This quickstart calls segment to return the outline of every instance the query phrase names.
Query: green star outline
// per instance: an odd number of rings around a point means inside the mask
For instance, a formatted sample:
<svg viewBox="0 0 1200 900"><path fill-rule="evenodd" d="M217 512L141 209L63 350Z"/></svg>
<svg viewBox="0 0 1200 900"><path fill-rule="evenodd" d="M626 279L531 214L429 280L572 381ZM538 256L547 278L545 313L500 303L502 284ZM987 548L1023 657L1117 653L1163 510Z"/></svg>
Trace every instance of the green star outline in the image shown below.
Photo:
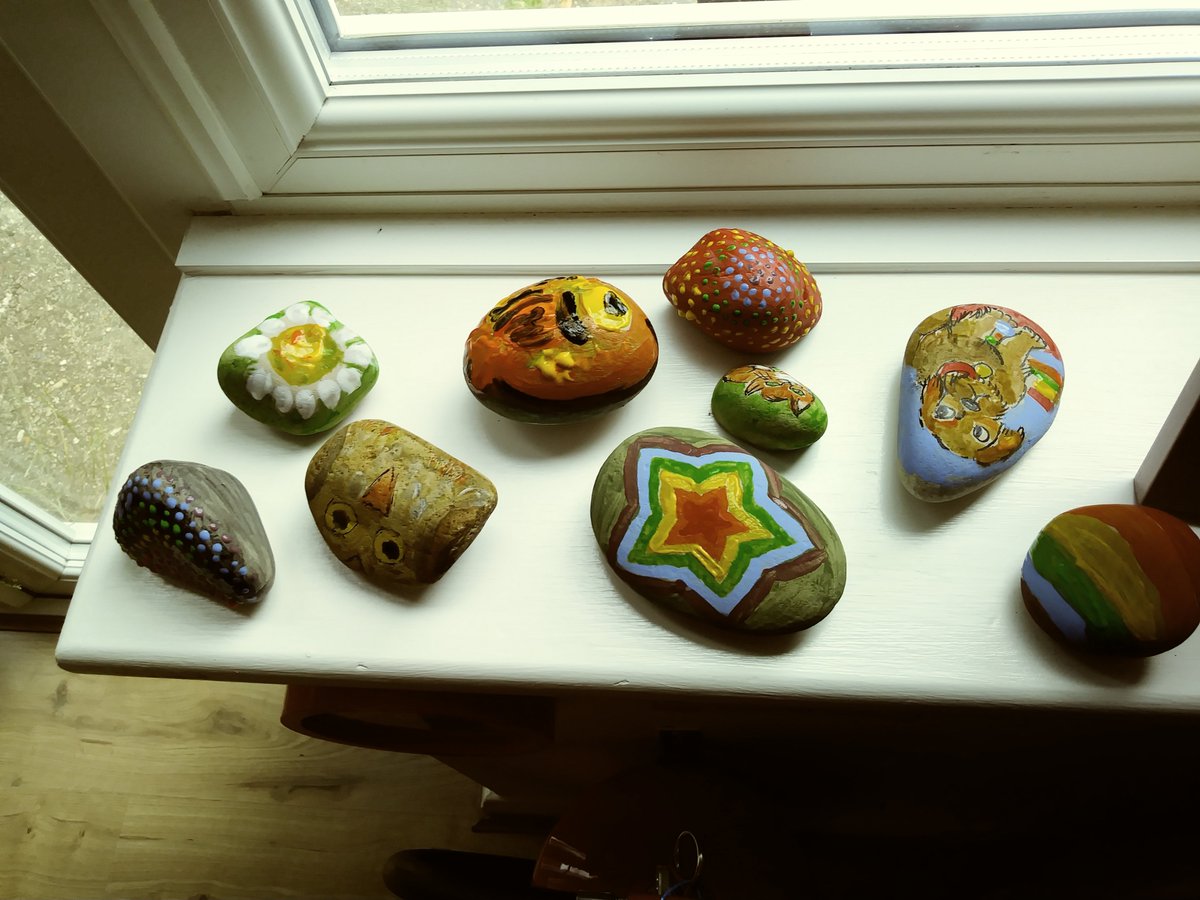
<svg viewBox="0 0 1200 900"><path fill-rule="evenodd" d="M651 460L647 487L651 512L629 551L629 561L648 566L667 565L676 568L687 568L718 595L724 598L741 579L753 558L760 555L759 548L766 544L765 552L783 546L792 546L795 542L755 500L753 473L749 463L731 460L714 460L699 466L658 455ZM772 535L771 539L761 538L743 542L724 581L718 583L707 569L691 553L674 555L656 554L650 552L647 545L658 528L663 515L659 502L659 477L663 468L695 483L701 483L713 474L732 472L741 481L743 488L742 507Z"/></svg>

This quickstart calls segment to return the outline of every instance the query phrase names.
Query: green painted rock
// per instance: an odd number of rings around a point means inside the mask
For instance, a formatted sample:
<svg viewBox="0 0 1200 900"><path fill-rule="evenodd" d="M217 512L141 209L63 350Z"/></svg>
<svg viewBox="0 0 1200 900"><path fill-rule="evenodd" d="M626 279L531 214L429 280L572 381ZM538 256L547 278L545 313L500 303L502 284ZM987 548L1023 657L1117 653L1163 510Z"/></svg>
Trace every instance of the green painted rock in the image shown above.
<svg viewBox="0 0 1200 900"><path fill-rule="evenodd" d="M196 463L161 459L138 467L119 490L112 523L119 547L137 563L182 586L229 605L257 603L273 579L276 565L258 513L245 487L231 473Z"/></svg>
<svg viewBox="0 0 1200 900"><path fill-rule="evenodd" d="M724 375L715 387L711 402L712 413L720 425L736 437L748 443L767 449L796 450L809 446L823 435L827 426L827 416L824 404L806 387L776 367L761 365L745 365L733 369Z"/></svg>
<svg viewBox="0 0 1200 900"><path fill-rule="evenodd" d="M636 433L616 448L601 467L592 490L591 517L594 534L613 571L648 599L732 629L762 632L789 632L809 627L826 616L841 597L846 579L846 555L832 524L814 503L765 463L715 435L690 429L658 428Z"/></svg>
<svg viewBox="0 0 1200 900"><path fill-rule="evenodd" d="M382 420L358 420L338 430L317 450L308 467L304 484L310 510L326 543L342 563L374 579L408 585L436 582L474 541L497 504L496 487L482 474L414 434Z"/></svg>
<svg viewBox="0 0 1200 900"><path fill-rule="evenodd" d="M334 317L323 305L313 301L301 301L277 312L230 344L218 361L218 382L233 404L252 418L288 433L306 435L328 430L342 421L373 386L378 376L378 361L367 343Z"/></svg>
<svg viewBox="0 0 1200 900"><path fill-rule="evenodd" d="M1165 512L1147 507L1117 504L1081 507L1057 516L1039 532L1023 564L1021 586L1026 607L1037 623L1053 637L1084 649L1123 656L1146 656L1164 652L1187 640L1200 623L1200 540L1185 523Z"/></svg>

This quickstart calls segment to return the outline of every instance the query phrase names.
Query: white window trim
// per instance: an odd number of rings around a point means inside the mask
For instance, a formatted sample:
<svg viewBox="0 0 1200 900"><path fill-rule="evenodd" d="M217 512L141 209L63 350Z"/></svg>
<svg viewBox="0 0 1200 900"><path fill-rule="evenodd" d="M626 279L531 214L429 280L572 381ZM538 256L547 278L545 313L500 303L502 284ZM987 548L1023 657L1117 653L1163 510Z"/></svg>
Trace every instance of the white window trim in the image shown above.
<svg viewBox="0 0 1200 900"><path fill-rule="evenodd" d="M5 486L0 484L0 557L5 573L36 595L62 596L71 594L98 526L92 523L68 522L58 519Z"/></svg>
<svg viewBox="0 0 1200 900"><path fill-rule="evenodd" d="M1112 43L1114 31L1056 32L1009 60L1013 35L989 33L723 41L718 66L701 40L682 47L598 48L605 62L551 77L513 77L530 57L529 47L473 51L409 51L383 58L385 72L402 56L412 77L379 82L377 73L325 46L304 0L212 0L204 4L152 4L131 0L95 0L71 6L67 24L95 33L94 47L120 56L148 99L138 107L129 89L105 95L103 79L80 85L82 62L68 80L52 61L63 13L31 9L22 18L41 22L35 40L20 29L0 25L0 36L162 247L175 252L191 213L532 211L540 208L658 209L765 206L801 202L837 205L1195 203L1200 156L1200 43L1194 26L1128 30L1147 39L1141 48ZM141 116L161 116L179 137L173 146L128 146ZM1114 61L1101 65L1046 65L1085 57L1104 46ZM995 65L963 68L953 54L991 54ZM659 66L659 74L619 75L635 58ZM171 174L156 183L142 177L148 165ZM885 46L904 50L892 63L876 54ZM584 46L561 50L575 61L586 57ZM538 48L539 60L559 50Z"/></svg>
<svg viewBox="0 0 1200 900"><path fill-rule="evenodd" d="M526 77L530 48L402 51L363 58L329 51L304 0L252 3L212 0L201 28L222 39L198 40L195 8L189 5L131 6L129 0L93 0L183 133L193 134L222 196L238 213L315 211L364 212L390 207L397 211L509 210L530 211L540 202L624 202L627 208L694 206L697 191L723 206L722 191L741 203L771 202L771 188L793 193L819 189L818 203L908 202L928 189L946 196L960 190L969 202L1122 202L1143 187L1152 201L1192 202L1200 151L1200 32L1197 26L1047 32L1019 38L1009 34L870 35L723 41L718 65L711 44L538 47L539 77ZM1051 64L1107 54L1115 61L1102 64ZM555 75L555 53L575 67ZM962 62L990 59L993 64L963 68ZM1133 34L1144 42L1135 47L1121 43Z"/></svg>

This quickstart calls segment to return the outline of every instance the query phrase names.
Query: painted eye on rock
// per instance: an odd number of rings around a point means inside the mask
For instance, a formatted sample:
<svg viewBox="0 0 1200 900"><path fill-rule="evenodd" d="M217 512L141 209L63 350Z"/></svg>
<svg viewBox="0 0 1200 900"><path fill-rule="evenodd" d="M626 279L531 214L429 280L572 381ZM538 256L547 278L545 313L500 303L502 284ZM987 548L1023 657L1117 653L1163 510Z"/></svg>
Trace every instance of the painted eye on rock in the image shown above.
<svg viewBox="0 0 1200 900"><path fill-rule="evenodd" d="M354 509L344 502L333 500L328 505L325 512L325 522L330 531L338 535L345 535L354 529L358 523Z"/></svg>
<svg viewBox="0 0 1200 900"><path fill-rule="evenodd" d="M614 316L624 316L628 312L627 308L613 292L609 291L605 293L603 303L605 311Z"/></svg>
<svg viewBox="0 0 1200 900"><path fill-rule="evenodd" d="M390 566L397 563L403 558L404 552L403 542L399 535L389 529L380 529L374 537L373 546L375 558L380 562Z"/></svg>
<svg viewBox="0 0 1200 900"><path fill-rule="evenodd" d="M975 425L972 430L972 433L976 440L982 444L986 444L991 436L983 425Z"/></svg>

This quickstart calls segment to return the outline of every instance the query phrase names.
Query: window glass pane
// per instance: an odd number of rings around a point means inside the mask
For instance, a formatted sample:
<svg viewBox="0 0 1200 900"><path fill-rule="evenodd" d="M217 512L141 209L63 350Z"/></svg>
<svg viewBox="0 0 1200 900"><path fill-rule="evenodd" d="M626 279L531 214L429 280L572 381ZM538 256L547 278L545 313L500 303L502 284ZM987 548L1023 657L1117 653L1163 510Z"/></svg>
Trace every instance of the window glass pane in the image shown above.
<svg viewBox="0 0 1200 900"><path fill-rule="evenodd" d="M403 46L407 40L440 27L449 32L521 29L560 33L548 40L571 40L571 33L608 40L637 40L666 38L728 36L965 32L975 31L1181 25L1200 22L1200 8L1191 0L1160 0L1148 9L1124 0L909 0L902 4L865 0L575 0L311 0L318 16L337 49L380 49Z"/></svg>
<svg viewBox="0 0 1200 900"><path fill-rule="evenodd" d="M341 17L429 12L470 11L487 11L533 9L574 8L682 4L694 4L702 0L332 0ZM738 2L738 0L703 0L703 2Z"/></svg>
<svg viewBox="0 0 1200 900"><path fill-rule="evenodd" d="M0 373L0 482L62 521L95 521L154 354L6 197L0 194Z"/></svg>

